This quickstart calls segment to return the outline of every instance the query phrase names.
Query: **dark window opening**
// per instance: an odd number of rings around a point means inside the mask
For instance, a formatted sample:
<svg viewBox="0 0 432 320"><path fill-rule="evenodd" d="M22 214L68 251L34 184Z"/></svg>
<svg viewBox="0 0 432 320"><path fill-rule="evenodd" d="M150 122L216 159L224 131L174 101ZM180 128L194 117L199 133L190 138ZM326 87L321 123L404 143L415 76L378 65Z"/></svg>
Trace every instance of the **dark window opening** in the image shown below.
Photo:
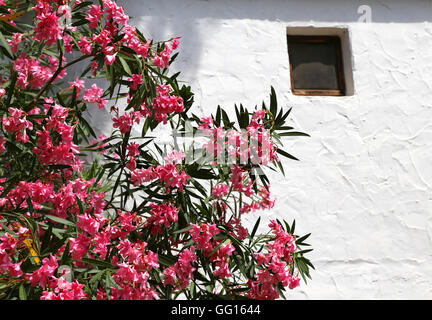
<svg viewBox="0 0 432 320"><path fill-rule="evenodd" d="M288 51L290 63L291 86L293 94L298 95L335 96L340 96L345 95L345 84L342 57L341 42L339 36L287 36L288 40Z"/></svg>

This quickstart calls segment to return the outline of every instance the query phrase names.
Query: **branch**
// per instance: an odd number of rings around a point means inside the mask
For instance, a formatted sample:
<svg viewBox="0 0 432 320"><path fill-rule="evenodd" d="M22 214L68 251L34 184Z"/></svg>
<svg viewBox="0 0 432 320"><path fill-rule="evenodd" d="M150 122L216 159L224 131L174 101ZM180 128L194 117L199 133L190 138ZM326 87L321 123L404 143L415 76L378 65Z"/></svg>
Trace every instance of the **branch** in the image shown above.
<svg viewBox="0 0 432 320"><path fill-rule="evenodd" d="M54 74L51 78L40 90L31 102L27 104L24 108L26 110L32 105L37 103L38 100L42 95L56 79L59 74L65 69L87 58L93 56L91 55L84 55L70 62L63 66L61 65L62 63L62 56L61 54L59 62L59 66Z"/></svg>

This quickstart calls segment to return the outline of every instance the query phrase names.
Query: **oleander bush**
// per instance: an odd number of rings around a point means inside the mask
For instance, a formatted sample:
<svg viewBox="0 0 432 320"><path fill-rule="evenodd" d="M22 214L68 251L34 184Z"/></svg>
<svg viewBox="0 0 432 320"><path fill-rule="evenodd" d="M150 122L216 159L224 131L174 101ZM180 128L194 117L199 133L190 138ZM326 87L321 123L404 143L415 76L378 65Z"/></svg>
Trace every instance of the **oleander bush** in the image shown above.
<svg viewBox="0 0 432 320"><path fill-rule="evenodd" d="M270 193L270 182L265 173L267 169L284 172L280 157L297 159L281 148L284 136L307 136L286 124L290 111L278 107L275 91L271 88L270 101L250 111L241 105L235 107L235 119L230 119L226 111L219 106L214 115L201 118L192 113L193 95L189 86L179 84L178 73L170 75L168 68L178 54L179 37L159 42L146 38L142 32L131 25L122 7L112 0L90 1L72 0L0 1L0 250L0 299L7 299L263 299L285 298L284 291L298 286L301 278L306 280L313 265L304 255L311 250L305 242L309 235L295 236L295 224L272 219L267 228L260 226L261 217L248 229L241 220L252 211L271 209L275 202ZM87 116L90 109L110 112L113 130L111 136L98 136ZM171 149L159 145L156 140L158 129L173 132ZM72 81L65 81L70 70L79 70L80 76Z"/></svg>

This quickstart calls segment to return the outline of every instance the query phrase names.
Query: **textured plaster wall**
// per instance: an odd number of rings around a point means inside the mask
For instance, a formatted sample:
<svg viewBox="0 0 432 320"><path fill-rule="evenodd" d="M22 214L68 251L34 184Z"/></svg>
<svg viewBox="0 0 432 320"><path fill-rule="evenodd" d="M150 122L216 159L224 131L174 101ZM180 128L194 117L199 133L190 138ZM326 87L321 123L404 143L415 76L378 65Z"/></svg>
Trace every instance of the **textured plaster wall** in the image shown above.
<svg viewBox="0 0 432 320"><path fill-rule="evenodd" d="M149 36L159 40L179 35L183 37L179 56L173 69L182 71L181 78L191 84L196 96L196 113L204 115L214 111L219 104L232 111L235 102L250 107L267 100L271 84L277 90L280 105L293 106L291 121L297 128L310 134L311 138L288 138L284 140L290 152L300 158L301 162L285 161L286 177L271 173L272 190L278 201L273 211L253 214L248 219L251 223L261 214L266 222L273 218L296 219L298 232L302 234L312 232L310 242L315 250L309 255L316 267L312 281L291 292L291 298L300 299L432 299L432 88L432 1L411 0L407 1L265 0L126 0L120 2L133 18L132 22ZM289 26L341 27L349 30L355 94L347 97L299 97L291 94L285 29ZM369 5L372 10L372 23L359 23L357 10L360 5Z"/></svg>

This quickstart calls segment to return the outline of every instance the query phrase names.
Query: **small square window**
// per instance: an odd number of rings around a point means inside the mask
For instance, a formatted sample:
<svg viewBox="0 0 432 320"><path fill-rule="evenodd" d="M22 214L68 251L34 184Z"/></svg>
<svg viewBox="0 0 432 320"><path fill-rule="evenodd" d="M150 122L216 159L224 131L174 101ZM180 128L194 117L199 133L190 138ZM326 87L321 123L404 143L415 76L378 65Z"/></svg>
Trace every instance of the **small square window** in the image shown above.
<svg viewBox="0 0 432 320"><path fill-rule="evenodd" d="M331 96L340 96L345 95L345 84L342 57L341 42L339 36L287 36L288 42L288 51L290 63L291 87L293 94L298 95Z"/></svg>

